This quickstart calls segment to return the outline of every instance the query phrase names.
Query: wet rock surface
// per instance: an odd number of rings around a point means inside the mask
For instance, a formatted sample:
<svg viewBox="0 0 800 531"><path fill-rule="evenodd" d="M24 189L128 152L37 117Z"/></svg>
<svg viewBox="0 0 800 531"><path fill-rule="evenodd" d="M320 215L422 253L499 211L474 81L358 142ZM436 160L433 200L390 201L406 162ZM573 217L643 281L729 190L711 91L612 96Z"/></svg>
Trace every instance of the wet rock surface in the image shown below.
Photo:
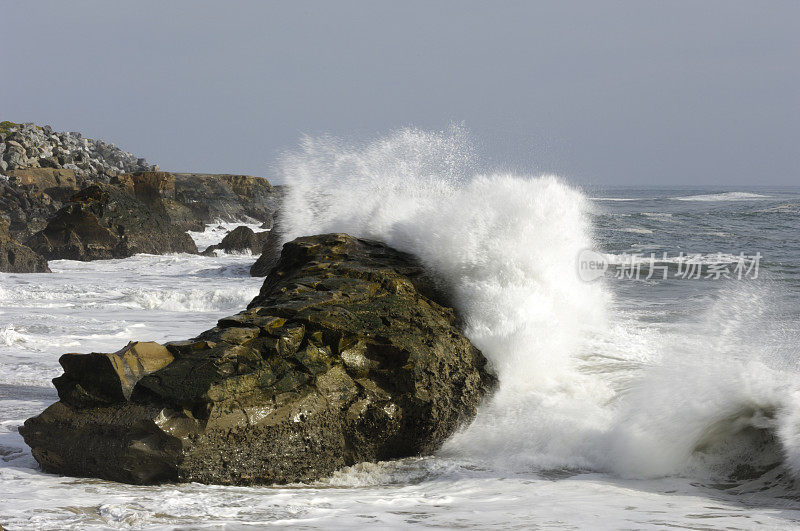
<svg viewBox="0 0 800 531"><path fill-rule="evenodd" d="M55 379L54 383L62 400L79 404L111 403L129 399L135 385L142 377L166 366L175 359L166 347L154 342L132 342L119 351L111 354L94 353L86 355L82 354L64 354L59 361L65 371L63 375Z"/></svg>
<svg viewBox="0 0 800 531"><path fill-rule="evenodd" d="M226 484L266 484L316 480L350 464L430 453L474 414L479 402L495 384L481 353L458 331L456 316L414 258L379 243L338 234L300 238L285 245L280 260L249 307L193 339L159 345L138 343L114 354L67 355L60 359L66 374L54 380L61 399L19 429L43 470L70 475L91 476L132 483L180 481Z"/></svg>

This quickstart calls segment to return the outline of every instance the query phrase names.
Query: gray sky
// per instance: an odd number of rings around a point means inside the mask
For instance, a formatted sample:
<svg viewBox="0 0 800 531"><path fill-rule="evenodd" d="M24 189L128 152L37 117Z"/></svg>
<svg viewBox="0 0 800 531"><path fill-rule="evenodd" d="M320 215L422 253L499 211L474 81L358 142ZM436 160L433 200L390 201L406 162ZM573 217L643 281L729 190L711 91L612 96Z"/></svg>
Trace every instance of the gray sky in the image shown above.
<svg viewBox="0 0 800 531"><path fill-rule="evenodd" d="M800 184L800 1L630 1L474 2L468 1L338 2L52 1L0 0L0 120L33 121L107 140L174 171L237 172L268 176L277 153L296 145L300 135L325 133L357 139L371 138L408 124L437 131L462 120L498 165L528 171L554 171L576 182L591 184Z"/></svg>

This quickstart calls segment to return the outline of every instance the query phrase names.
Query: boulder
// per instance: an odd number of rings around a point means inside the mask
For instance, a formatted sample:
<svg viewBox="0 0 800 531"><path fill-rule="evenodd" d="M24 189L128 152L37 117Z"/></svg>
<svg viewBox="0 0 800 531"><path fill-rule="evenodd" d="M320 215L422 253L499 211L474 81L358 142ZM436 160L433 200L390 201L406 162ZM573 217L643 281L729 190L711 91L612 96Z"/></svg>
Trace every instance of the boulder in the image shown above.
<svg viewBox="0 0 800 531"><path fill-rule="evenodd" d="M197 248L189 235L173 225L165 211L142 202L118 187L104 184L94 184L74 195L70 201L52 217L45 228L32 236L27 242L30 247L49 259L93 260L98 259L123 258L139 253L161 254L178 252L197 253Z"/></svg>
<svg viewBox="0 0 800 531"><path fill-rule="evenodd" d="M20 167L25 167L28 163L28 158L26 155L26 149L18 142L14 140L5 140L6 148L3 156L8 168L14 169Z"/></svg>
<svg viewBox="0 0 800 531"><path fill-rule="evenodd" d="M0 272L15 273L35 273L50 272L46 259L28 247L20 243L12 237L9 231L9 224L4 218L0 217Z"/></svg>
<svg viewBox="0 0 800 531"><path fill-rule="evenodd" d="M269 232L262 232L256 233L247 226L238 226L224 237L219 244L208 247L202 254L212 256L216 250L222 250L229 253L234 252L244 252L249 251L255 254L259 254L264 246L265 241L268 239Z"/></svg>
<svg viewBox="0 0 800 531"><path fill-rule="evenodd" d="M130 360L115 365L118 354L61 357L66 374L54 380L61 399L38 416L27 420L19 430L44 471L140 484L170 481L228 484L267 484L317 480L342 467L358 463L425 454L436 450L457 428L470 421L482 399L495 383L483 356L459 331L457 317L415 259L377 242L337 234L300 238L285 245L280 259L259 293L244 312L220 320L215 327L190 340L168 343L155 351L154 362L129 376L125 367L138 366Z"/></svg>

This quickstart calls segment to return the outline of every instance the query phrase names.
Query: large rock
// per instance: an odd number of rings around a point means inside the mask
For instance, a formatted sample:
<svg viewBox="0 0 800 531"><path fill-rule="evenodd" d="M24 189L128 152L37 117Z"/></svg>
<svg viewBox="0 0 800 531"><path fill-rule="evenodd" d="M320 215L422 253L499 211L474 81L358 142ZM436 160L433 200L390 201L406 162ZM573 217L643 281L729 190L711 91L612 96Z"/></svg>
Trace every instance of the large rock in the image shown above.
<svg viewBox="0 0 800 531"><path fill-rule="evenodd" d="M191 237L173 224L164 210L146 204L115 186L95 184L74 195L69 203L56 213L44 229L33 235L26 243L33 249L49 259L91 260L129 257L137 253L165 254L178 252L197 253L197 249Z"/></svg>
<svg viewBox="0 0 800 531"><path fill-rule="evenodd" d="M270 218L280 202L282 194L282 187L273 186L264 178L244 175L177 173L175 177L176 197L179 201L194 209L197 215L207 222L264 221Z"/></svg>
<svg viewBox="0 0 800 531"><path fill-rule="evenodd" d="M285 245L280 261L246 311L220 320L216 326L192 340L170 343L154 354L155 363L129 378L124 369L115 368L113 355L61 358L66 374L54 380L62 399L19 429L43 469L50 472L136 483L175 481L228 484L279 483L316 480L346 465L429 453L475 414L478 404L496 380L487 372L484 356L458 331L456 318L414 258L379 243L338 234L299 238ZM171 356L176 359L162 368L149 372Z"/></svg>
<svg viewBox="0 0 800 531"><path fill-rule="evenodd" d="M262 232L256 233L247 226L238 226L225 236L219 244L213 245L207 248L202 254L206 255L213 256L216 250L222 250L229 253L234 252L245 252L249 251L255 254L260 253L269 235L269 232Z"/></svg>
<svg viewBox="0 0 800 531"><path fill-rule="evenodd" d="M189 206L176 200L168 199L162 199L160 203L164 213L168 216L171 224L183 232L190 231L202 232L206 229L204 220L198 215L196 211Z"/></svg>
<svg viewBox="0 0 800 531"><path fill-rule="evenodd" d="M50 272L47 262L44 258L28 247L20 243L13 238L9 231L9 224L4 218L0 217L0 272L17 273L35 273Z"/></svg>

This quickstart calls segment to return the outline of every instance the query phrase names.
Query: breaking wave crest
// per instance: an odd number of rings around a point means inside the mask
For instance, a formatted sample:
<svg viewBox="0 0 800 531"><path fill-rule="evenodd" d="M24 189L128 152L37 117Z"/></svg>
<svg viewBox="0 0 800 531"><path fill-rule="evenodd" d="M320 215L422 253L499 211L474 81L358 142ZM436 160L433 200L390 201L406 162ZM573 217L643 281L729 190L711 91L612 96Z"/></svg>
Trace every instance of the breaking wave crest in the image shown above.
<svg viewBox="0 0 800 531"><path fill-rule="evenodd" d="M769 199L771 196L754 193L746 192L725 192L717 194L706 194L685 196L673 197L672 199L683 201L716 202L717 201L743 201L762 200Z"/></svg>
<svg viewBox="0 0 800 531"><path fill-rule="evenodd" d="M134 308L141 308L147 310L158 310L180 312L189 311L198 312L209 311L238 310L255 296L258 290L251 287L238 287L234 288L205 290L201 289L182 290L164 289L137 289L125 295L122 304Z"/></svg>
<svg viewBox="0 0 800 531"><path fill-rule="evenodd" d="M308 234L339 232L381 240L396 248L416 255L448 290L465 322L465 333L487 356L502 385L482 407L475 421L448 441L440 453L460 458L487 461L498 467L608 471L626 477L650 477L677 474L732 477L746 469L761 473L778 464L800 474L800 387L795 352L787 346L798 342L786 332L765 326L768 288L758 284L750 288L731 287L679 329L661 330L618 308L608 285L579 281L574 265L579 250L592 246L591 206L589 198L557 177L481 172L466 131L455 128L438 134L409 128L363 145L351 145L332 138L306 138L299 149L281 158L280 178L291 185L284 202L284 240Z"/></svg>

